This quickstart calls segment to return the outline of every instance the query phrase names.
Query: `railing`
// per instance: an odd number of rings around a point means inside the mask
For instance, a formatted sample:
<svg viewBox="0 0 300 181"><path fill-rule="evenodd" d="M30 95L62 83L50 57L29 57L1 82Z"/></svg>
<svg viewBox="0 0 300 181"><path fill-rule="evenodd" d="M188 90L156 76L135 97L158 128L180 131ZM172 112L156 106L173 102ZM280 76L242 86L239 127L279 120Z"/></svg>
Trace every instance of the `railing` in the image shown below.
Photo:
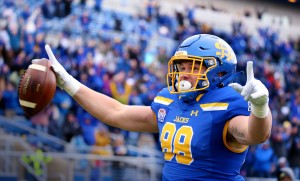
<svg viewBox="0 0 300 181"><path fill-rule="evenodd" d="M159 180L162 168L163 159L161 151L147 148L141 148L129 145L126 146L128 150L135 152L137 156L101 156L93 154L85 154L98 149L102 150L108 148L104 147L90 146L85 146L81 148L77 147L71 147L71 149L66 149L69 144L61 140L46 133L38 131L26 125L22 122L22 118L18 118L13 120L0 116L0 129L3 128L6 133L0 136L0 177L6 175L19 177L20 171L20 166L40 181L50 180L73 181L75 177L80 177L87 181L95 168L90 165L98 161L105 163L105 166L101 166L97 169L105 174L101 177L107 176L114 177L119 174L118 180L122 180L124 175L123 170L130 170L125 173L128 177L136 178L134 180L145 180L144 178L150 178L146 180L153 181ZM35 154L34 150L26 140L19 135L18 136L14 136L7 131L11 130L15 130L17 129L22 133L26 131L26 135L35 135L43 140L47 140L62 146L66 151L60 152L50 152L44 153L44 156L49 156L53 158L54 165L61 166L64 171L58 172L50 171L57 166L50 165L39 162L42 166L44 175L40 176L35 175L32 166L22 160L22 156L30 156ZM65 165L63 166L55 163L59 160L64 161ZM115 163L127 166L118 168L113 166ZM84 168L78 168L81 162L87 163ZM22 149L20 150L15 148L16 144L21 145Z"/></svg>
<svg viewBox="0 0 300 181"><path fill-rule="evenodd" d="M22 143L23 140L21 138L12 136L1 136L0 143L5 143L5 149L1 149L0 154L0 158L6 158L5 162L0 162L0 168L6 168L0 172L0 176L3 175L13 175L17 177L18 170L10 170L5 167L9 166L9 167L13 168L19 168L20 165L24 167L30 173L41 181L48 180L54 177L56 181L58 177L60 181L74 180L75 174L79 171L76 171L76 164L82 161L86 161L90 163L97 161L108 163L108 167L103 167L103 169L107 169L109 167L115 169L111 167L112 163L121 163L131 167L137 170L143 170L147 172L146 174L143 174L139 171L132 172L128 177L136 178L132 180L145 180L145 176L146 175L147 180L152 181L159 180L162 167L162 159L154 157L143 157L121 156L101 156L92 154L70 153L66 153L50 152L44 153L44 157L51 157L54 163L57 160L65 160L68 168L65 167L62 169L67 170L60 173L49 171L52 169L50 164L41 163L44 173L42 176L34 175L34 170L26 163L21 160L22 156L29 156L35 154L33 151L25 150L27 151L15 151L13 144L18 143ZM80 176L86 180L90 177L92 168L89 165L82 169L81 168L81 173L87 173L87 175L81 174L77 174L77 176ZM11 162L11 160L19 160L19 162ZM120 169L126 169L126 167Z"/></svg>
<svg viewBox="0 0 300 181"><path fill-rule="evenodd" d="M0 148L1 152L0 157L0 175L8 175L8 176L12 175L16 175L18 171L18 166L17 168L15 164L16 162L17 161L8 156L10 152L16 150L15 145L18 144L28 153L32 151L32 149L26 144L24 142L21 138L16 137L7 135L1 135L0 133Z"/></svg>
<svg viewBox="0 0 300 181"><path fill-rule="evenodd" d="M27 121L25 118L21 117L16 117L12 119L2 116L0 116L0 127L3 127L5 130L8 126L10 128L14 128L18 129L23 132L28 132L28 134L34 135L44 139L57 145L62 147L63 148L67 145L67 141L66 143L65 141L53 136L41 131L39 131L24 124L25 121Z"/></svg>

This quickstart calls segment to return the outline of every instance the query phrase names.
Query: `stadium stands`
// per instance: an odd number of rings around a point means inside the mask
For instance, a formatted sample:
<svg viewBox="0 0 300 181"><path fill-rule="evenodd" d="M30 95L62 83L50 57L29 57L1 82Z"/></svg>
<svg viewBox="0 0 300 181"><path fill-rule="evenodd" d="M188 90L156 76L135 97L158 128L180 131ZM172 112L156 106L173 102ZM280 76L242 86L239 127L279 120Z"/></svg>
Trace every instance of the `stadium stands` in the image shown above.
<svg viewBox="0 0 300 181"><path fill-rule="evenodd" d="M143 0L119 1L115 0L105 1L74 1L70 4L65 1L39 0L9 1L11 0L0 1L0 148L0 180L12 179L28 176L38 177L21 158L26 154L34 154L37 149L41 149L54 160L42 168L49 170L42 175L54 180L127 180L133 178L140 180L147 178L152 181L160 179L162 157L156 140L158 135L147 135L129 132L105 125L89 115L81 108L64 92L58 89L52 103L43 114L43 118L37 117L30 119L23 114L17 99L17 86L20 77L33 58L47 57L43 47L46 43L50 44L66 69L75 77L83 83L97 91L104 93L126 103L149 105L158 91L165 86L165 74L166 64L179 42L189 35L199 33L213 33L223 38L230 43L239 58L238 70L244 70L246 61L251 60L255 63L255 75L268 87L270 94L270 105L273 116L273 128L269 143L251 147L241 173L252 181L262 178L274 181L280 167L279 158L286 158L288 166L293 167L298 180L300 176L300 82L297 77L300 73L300 31L298 17L295 10L289 6L267 3L258 4L253 1L245 7L243 2L232 0L197 3L192 0L190 6L183 6L181 1L165 1ZM259 16L261 5L269 10ZM107 144L96 139L108 138ZM74 129L68 130L64 128L66 124ZM238 4L238 8L232 9L232 4ZM100 3L97 8L94 2ZM61 172L54 170L58 167Z"/></svg>

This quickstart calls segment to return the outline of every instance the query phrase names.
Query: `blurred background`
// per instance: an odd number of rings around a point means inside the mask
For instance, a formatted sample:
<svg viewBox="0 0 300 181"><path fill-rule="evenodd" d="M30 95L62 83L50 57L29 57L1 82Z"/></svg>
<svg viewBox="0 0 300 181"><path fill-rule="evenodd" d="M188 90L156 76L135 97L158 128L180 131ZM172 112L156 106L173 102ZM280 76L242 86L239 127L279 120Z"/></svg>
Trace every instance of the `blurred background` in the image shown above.
<svg viewBox="0 0 300 181"><path fill-rule="evenodd" d="M134 181L147 180L154 181L161 180L161 172L163 161L157 134L130 132L105 125L87 113L63 91L58 88L51 104L39 114L31 118L25 116L19 104L17 91L20 78L34 58L47 58L44 48L45 44L50 44L54 53L69 73L82 83L123 103L134 105L150 105L157 92L167 85L165 81L168 61L181 41L189 36L200 33L214 34L226 40L233 47L238 59L238 71L245 70L246 61L254 60L255 76L267 86L270 94L270 105L273 116L272 134L268 142L250 148L241 173L247 180L276 181L281 168L285 167L293 169L295 178L300 179L300 19L300 2L296 0L267 0L263 1L247 0L129 0L0 0L0 181L34 180L73 181L102 181L123 180Z"/></svg>

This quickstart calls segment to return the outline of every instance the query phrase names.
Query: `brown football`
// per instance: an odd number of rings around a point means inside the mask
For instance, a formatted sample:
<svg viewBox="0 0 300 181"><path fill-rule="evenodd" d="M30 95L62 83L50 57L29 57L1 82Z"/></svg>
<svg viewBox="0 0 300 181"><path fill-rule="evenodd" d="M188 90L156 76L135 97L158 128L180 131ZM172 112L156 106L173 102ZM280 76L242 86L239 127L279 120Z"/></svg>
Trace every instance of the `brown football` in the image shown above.
<svg viewBox="0 0 300 181"><path fill-rule="evenodd" d="M45 59L41 59L36 62L31 64L25 72L21 79L19 83L18 93L19 97L19 102L25 114L31 117L35 115L41 111L48 106L50 102L51 102L56 90L56 78L54 73L50 67L51 67L49 60Z"/></svg>

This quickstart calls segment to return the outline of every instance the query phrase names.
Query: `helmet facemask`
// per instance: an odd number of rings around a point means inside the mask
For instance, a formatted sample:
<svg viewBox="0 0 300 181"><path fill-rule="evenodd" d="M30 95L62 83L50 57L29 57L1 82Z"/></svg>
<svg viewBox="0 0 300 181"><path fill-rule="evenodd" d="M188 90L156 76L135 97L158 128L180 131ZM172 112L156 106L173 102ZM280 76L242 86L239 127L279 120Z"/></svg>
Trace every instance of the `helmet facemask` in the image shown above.
<svg viewBox="0 0 300 181"><path fill-rule="evenodd" d="M217 66L217 60L213 57L200 57L178 54L174 55L168 63L168 70L167 79L169 87L170 94L182 94L192 92L196 92L201 91L207 89L210 85L209 81L207 77L207 73L213 68ZM195 82L190 82L184 79L185 76L193 76L197 77ZM183 63L187 63L189 66L182 66Z"/></svg>

